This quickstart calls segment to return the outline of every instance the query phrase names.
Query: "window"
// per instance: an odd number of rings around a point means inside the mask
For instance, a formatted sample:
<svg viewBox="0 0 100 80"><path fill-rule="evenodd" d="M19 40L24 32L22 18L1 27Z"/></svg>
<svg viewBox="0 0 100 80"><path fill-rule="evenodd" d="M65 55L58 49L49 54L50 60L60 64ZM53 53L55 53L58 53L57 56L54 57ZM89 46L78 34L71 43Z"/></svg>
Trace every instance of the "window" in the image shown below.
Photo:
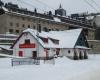
<svg viewBox="0 0 100 80"><path fill-rule="evenodd" d="M44 26L43 31L48 32L48 28L46 26L45 28Z"/></svg>
<svg viewBox="0 0 100 80"><path fill-rule="evenodd" d="M51 31L51 29L48 30Z"/></svg>
<svg viewBox="0 0 100 80"><path fill-rule="evenodd" d="M13 29L9 29L9 32L12 33L13 33Z"/></svg>
<svg viewBox="0 0 100 80"><path fill-rule="evenodd" d="M48 43L48 38L39 37L44 43Z"/></svg>
<svg viewBox="0 0 100 80"><path fill-rule="evenodd" d="M23 18L22 16L22 20L25 20L24 16Z"/></svg>
<svg viewBox="0 0 100 80"><path fill-rule="evenodd" d="M33 19L33 23L34 22L37 20Z"/></svg>
<svg viewBox="0 0 100 80"><path fill-rule="evenodd" d="M33 25L33 29L37 28L35 26L35 25Z"/></svg>
<svg viewBox="0 0 100 80"><path fill-rule="evenodd" d="M68 50L69 55L70 54L70 50Z"/></svg>
<svg viewBox="0 0 100 80"><path fill-rule="evenodd" d="M43 42L46 43L48 43L48 39L47 38L43 38Z"/></svg>
<svg viewBox="0 0 100 80"><path fill-rule="evenodd" d="M93 47L92 43L90 47L93 48Z"/></svg>
<svg viewBox="0 0 100 80"><path fill-rule="evenodd" d="M23 57L23 51L19 51L19 52L18 56Z"/></svg>
<svg viewBox="0 0 100 80"><path fill-rule="evenodd" d="M56 31L59 31L59 29L56 29Z"/></svg>
<svg viewBox="0 0 100 80"><path fill-rule="evenodd" d="M41 32L41 24L38 24L37 30L40 32Z"/></svg>
<svg viewBox="0 0 100 80"><path fill-rule="evenodd" d="M19 23L16 23L16 27L19 27Z"/></svg>
<svg viewBox="0 0 100 80"><path fill-rule="evenodd" d="M31 21L31 19L29 18L26 20Z"/></svg>
<svg viewBox="0 0 100 80"><path fill-rule="evenodd" d="M13 26L13 24L14 23L10 22L10 26Z"/></svg>
<svg viewBox="0 0 100 80"><path fill-rule="evenodd" d="M83 39L81 36L80 40L82 41Z"/></svg>
<svg viewBox="0 0 100 80"><path fill-rule="evenodd" d="M28 25L28 28L30 28L30 25Z"/></svg>
<svg viewBox="0 0 100 80"><path fill-rule="evenodd" d="M19 33L19 30L16 30L16 33Z"/></svg>
<svg viewBox="0 0 100 80"><path fill-rule="evenodd" d="M30 39L26 39L25 42L25 44L30 44Z"/></svg>
<svg viewBox="0 0 100 80"><path fill-rule="evenodd" d="M50 38L51 41L55 44L59 44L59 40L54 39Z"/></svg>
<svg viewBox="0 0 100 80"><path fill-rule="evenodd" d="M22 26L24 29L25 25L25 24L23 24Z"/></svg>

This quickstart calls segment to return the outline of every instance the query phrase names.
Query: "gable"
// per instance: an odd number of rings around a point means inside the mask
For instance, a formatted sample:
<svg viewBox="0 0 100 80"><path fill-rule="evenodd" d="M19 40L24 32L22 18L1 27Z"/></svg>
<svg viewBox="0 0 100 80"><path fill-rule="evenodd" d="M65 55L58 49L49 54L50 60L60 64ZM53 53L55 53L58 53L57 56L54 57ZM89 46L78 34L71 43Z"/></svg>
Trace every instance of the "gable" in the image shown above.
<svg viewBox="0 0 100 80"><path fill-rule="evenodd" d="M31 33L27 32L23 32L17 39L13 45L10 47L12 48L17 45L18 46L20 44L24 44L25 42L25 40L30 39L31 45L33 43L37 43L38 42L36 37L34 37ZM43 46L40 42L39 44L43 47Z"/></svg>
<svg viewBox="0 0 100 80"><path fill-rule="evenodd" d="M88 44L88 43L84 34L83 31L82 31L78 38L76 43L75 46L80 46L89 47Z"/></svg>

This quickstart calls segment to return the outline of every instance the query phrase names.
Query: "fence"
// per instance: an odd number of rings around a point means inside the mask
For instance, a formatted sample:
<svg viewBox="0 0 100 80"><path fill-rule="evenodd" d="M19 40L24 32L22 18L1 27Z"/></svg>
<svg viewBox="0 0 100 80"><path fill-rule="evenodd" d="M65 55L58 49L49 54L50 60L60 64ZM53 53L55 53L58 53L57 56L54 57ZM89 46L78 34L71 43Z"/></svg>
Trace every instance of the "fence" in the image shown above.
<svg viewBox="0 0 100 80"><path fill-rule="evenodd" d="M11 60L12 66L23 65L33 65L31 64L39 65L40 64L39 60L35 59L27 58L14 58Z"/></svg>

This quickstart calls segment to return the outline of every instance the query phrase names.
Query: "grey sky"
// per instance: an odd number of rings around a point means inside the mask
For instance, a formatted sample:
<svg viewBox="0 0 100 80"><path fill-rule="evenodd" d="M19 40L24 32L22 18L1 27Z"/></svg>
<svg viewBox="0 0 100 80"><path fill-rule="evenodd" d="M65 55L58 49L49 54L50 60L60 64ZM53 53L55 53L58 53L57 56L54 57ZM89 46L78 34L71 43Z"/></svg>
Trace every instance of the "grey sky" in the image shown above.
<svg viewBox="0 0 100 80"><path fill-rule="evenodd" d="M36 0L1 0L6 2L13 1L11 2L19 4L22 8L24 6L25 7L32 10L34 9L34 7L38 8L38 11L47 11L51 10L54 11L55 8L56 10L59 6L61 2L63 8L67 11L67 14L74 13L76 13L81 12L79 13L84 12L99 12L100 8L100 7L96 5L96 4L92 2L92 0L86 0L97 9L97 11L95 10L91 7L83 0L38 0L40 1ZM94 0L99 6L100 4L100 0ZM28 5L24 3L24 2L28 3ZM54 9L52 9L53 7Z"/></svg>

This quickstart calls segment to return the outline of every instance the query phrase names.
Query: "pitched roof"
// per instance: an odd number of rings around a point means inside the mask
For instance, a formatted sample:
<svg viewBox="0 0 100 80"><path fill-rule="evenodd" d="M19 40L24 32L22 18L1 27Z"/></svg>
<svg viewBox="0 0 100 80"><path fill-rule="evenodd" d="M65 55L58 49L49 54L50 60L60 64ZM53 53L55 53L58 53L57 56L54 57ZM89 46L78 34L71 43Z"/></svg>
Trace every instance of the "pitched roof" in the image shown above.
<svg viewBox="0 0 100 80"><path fill-rule="evenodd" d="M44 42L40 39L39 38L40 45L41 43L44 47L51 48L74 48L76 42L82 30L83 29L74 29L72 30L58 31L57 31L43 32L43 30L40 34L39 32L38 35L45 38L52 38L58 40L59 40L59 45L54 44L51 42L47 43L49 44L42 43ZM27 29L24 31L22 32L28 32L33 35L36 39L38 38L37 35L37 31L32 29Z"/></svg>
<svg viewBox="0 0 100 80"><path fill-rule="evenodd" d="M31 29L27 29L23 31L25 33L26 32L30 33L34 38L35 36L35 39L37 39L41 45L45 48L60 48L59 43L58 45L54 44L49 40L49 43L48 44L43 42L38 36L46 38L50 39L49 38L49 37L53 38L51 36L53 35L51 35L47 32L43 32L42 30L42 33L37 32L36 30ZM54 36L53 39L55 39Z"/></svg>
<svg viewBox="0 0 100 80"><path fill-rule="evenodd" d="M54 31L50 32L53 36L54 34L54 37L59 39L59 43L61 48L74 48L75 45L77 41L79 36L81 33L82 29L72 29L74 30L70 30L60 31Z"/></svg>

